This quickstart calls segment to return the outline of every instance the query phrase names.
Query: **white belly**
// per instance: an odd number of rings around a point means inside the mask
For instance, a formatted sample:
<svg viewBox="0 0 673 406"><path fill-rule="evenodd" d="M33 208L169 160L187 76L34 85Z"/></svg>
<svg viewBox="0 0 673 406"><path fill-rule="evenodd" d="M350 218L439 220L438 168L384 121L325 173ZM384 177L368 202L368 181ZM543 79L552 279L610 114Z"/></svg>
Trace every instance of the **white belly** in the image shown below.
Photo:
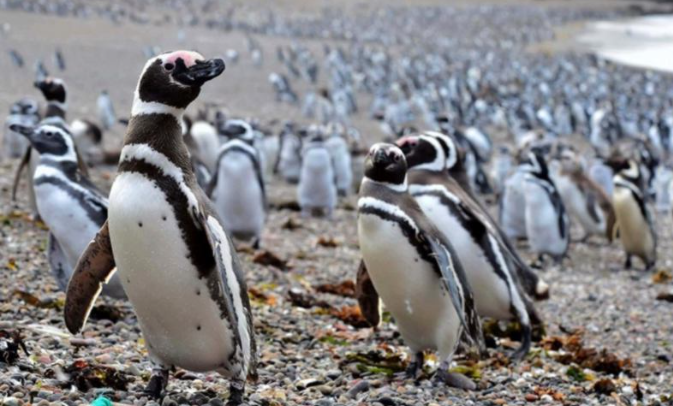
<svg viewBox="0 0 673 406"><path fill-rule="evenodd" d="M632 254L645 258L649 258L653 257L654 242L647 220L643 217L637 202L633 199L629 190L622 187L615 187L613 193L613 204L619 228L619 237L626 252Z"/></svg>
<svg viewBox="0 0 673 406"><path fill-rule="evenodd" d="M506 283L495 274L492 266L486 258L483 250L473 239L456 217L452 215L449 209L440 203L440 199L435 196L424 195L426 196L416 196L417 201L427 216L445 236L453 246L465 271L473 291L478 312L481 316L499 319L508 319L512 317L510 310L510 294Z"/></svg>
<svg viewBox="0 0 673 406"><path fill-rule="evenodd" d="M523 174L517 171L511 178L506 181L504 192L501 211L501 224L508 237L513 238L522 238L526 237L526 225L525 210L520 209L525 206L525 197L522 190L524 185Z"/></svg>
<svg viewBox="0 0 673 406"><path fill-rule="evenodd" d="M555 180L558 191L561 196L566 209L568 213L574 220L578 221L587 235L601 235L605 234L606 224L602 210L598 207L594 207L598 215L598 221L590 215L585 195L578 189L576 185L562 175Z"/></svg>
<svg viewBox="0 0 673 406"><path fill-rule="evenodd" d="M400 332L405 341L414 352L426 349L438 350L443 358L451 355L458 341L460 330L460 323L450 297L442 288L438 277L430 265L420 258L414 247L408 241L396 223L385 221L374 215L360 214L358 225L359 240L363 258L374 285L386 307L394 317Z"/></svg>
<svg viewBox="0 0 673 406"><path fill-rule="evenodd" d="M253 165L248 157L236 152L231 152L221 161L218 171L218 181L212 196L216 209L225 229L229 232L244 239L261 236L265 218L265 211L263 201L263 195Z"/></svg>
<svg viewBox="0 0 673 406"><path fill-rule="evenodd" d="M337 194L336 187L334 183L334 174L329 159L329 155L324 151L325 156L315 157L311 154L305 157L301 172L300 182L297 190L299 203L302 208L324 208L333 209L336 205Z"/></svg>
<svg viewBox="0 0 673 406"><path fill-rule="evenodd" d="M188 249L182 239L172 207L166 200L162 191L151 181L137 173L122 173L116 179L111 190L109 210L109 226L111 242L120 278L137 315L152 358L164 365L173 365L197 372L221 369L233 349L230 330L226 321L221 318L217 305L211 298L204 279L199 279L197 271L188 258Z"/></svg>

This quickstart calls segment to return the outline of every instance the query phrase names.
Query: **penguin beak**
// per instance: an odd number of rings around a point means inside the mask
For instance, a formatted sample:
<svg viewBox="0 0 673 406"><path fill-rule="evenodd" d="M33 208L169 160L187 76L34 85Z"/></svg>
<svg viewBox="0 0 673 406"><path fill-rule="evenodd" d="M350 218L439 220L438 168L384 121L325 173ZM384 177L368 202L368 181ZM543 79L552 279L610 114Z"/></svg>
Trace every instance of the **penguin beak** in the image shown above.
<svg viewBox="0 0 673 406"><path fill-rule="evenodd" d="M373 163L374 161L375 166L382 166L386 165L389 161L389 156L384 150L380 149L378 150L377 150L373 158Z"/></svg>
<svg viewBox="0 0 673 406"><path fill-rule="evenodd" d="M183 59L178 59L173 74L174 79L183 84L189 86L201 86L206 82L220 75L225 69L225 65L223 59L213 59L205 61L198 61L188 69L185 65Z"/></svg>
<svg viewBox="0 0 673 406"><path fill-rule="evenodd" d="M34 131L33 127L20 125L21 124L11 124L9 128L12 131L20 134L24 136L30 140Z"/></svg>

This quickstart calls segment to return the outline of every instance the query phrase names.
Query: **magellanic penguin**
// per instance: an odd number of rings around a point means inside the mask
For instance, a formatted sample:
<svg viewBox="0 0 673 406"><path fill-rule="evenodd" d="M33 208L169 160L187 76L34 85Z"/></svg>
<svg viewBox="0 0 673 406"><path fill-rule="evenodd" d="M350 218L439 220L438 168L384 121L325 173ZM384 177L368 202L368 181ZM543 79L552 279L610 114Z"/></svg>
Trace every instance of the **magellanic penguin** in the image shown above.
<svg viewBox="0 0 673 406"><path fill-rule="evenodd" d="M176 367L198 372L215 371L231 379L229 405L238 405L242 402L246 378L256 376L256 350L249 300L242 270L232 243L203 191L198 187L180 125L184 109L196 99L204 83L220 75L225 68L221 59L205 60L198 52L176 51L151 58L144 67L135 92L131 116L116 178L110 193L109 218L82 256L68 287L64 320L72 333L80 332L101 287L117 267L125 291L135 310L151 359L157 366L146 390L154 397L160 396L167 383L169 370Z"/></svg>
<svg viewBox="0 0 673 406"><path fill-rule="evenodd" d="M358 202L358 237L364 263L376 291L394 318L405 343L409 346L414 357L407 372L413 378L423 364L423 350L437 350L441 363L436 376L451 386L456 379L447 371L453 355L464 333L468 343L477 343L481 349L483 345L480 321L477 313L471 288L459 259L451 245L424 214L415 199L408 193L406 160L401 150L394 145L378 143L372 146L366 161L366 167Z"/></svg>
<svg viewBox="0 0 673 406"><path fill-rule="evenodd" d="M292 184L298 184L302 167L302 158L301 154L303 141L293 123L289 122L284 125L279 136L280 140L280 144L276 161L274 165L274 173L279 173L285 181Z"/></svg>
<svg viewBox="0 0 673 406"><path fill-rule="evenodd" d="M330 136L326 140L325 144L331 156L334 167L336 184L338 193L341 196L348 196L351 192L352 188L353 176L351 154L348 144L346 140L337 129L332 129Z"/></svg>
<svg viewBox="0 0 673 406"><path fill-rule="evenodd" d="M454 137L440 132L427 131L422 134L437 140L442 148L445 158L445 169L448 174L448 180L444 181L450 186L450 190L457 195L465 206L465 210L469 210L483 224L488 228L491 235L497 235L500 246L506 249L508 258L514 261L519 279L528 295L537 299L544 299L549 297L549 285L536 274L522 259L506 234L484 206L470 191L466 180L464 167L460 164L461 148Z"/></svg>
<svg viewBox="0 0 673 406"><path fill-rule="evenodd" d="M38 153L39 159L33 180L38 211L45 224L49 227L48 256L50 267L60 289L65 291L79 258L97 232L107 219L107 200L97 188L79 170L72 137L65 127L46 124L36 128L14 125L12 129L26 137ZM103 290L103 294L120 300L126 297L118 277L113 277Z"/></svg>
<svg viewBox="0 0 673 406"><path fill-rule="evenodd" d="M655 266L656 260L657 237L652 220L651 214L647 206L643 191L644 181L638 165L634 160L628 160L622 168L617 168L614 178L614 188L612 201L616 217L615 237L620 239L626 255L625 268L630 269L632 265L632 256L637 256L644 262L647 270L651 270Z"/></svg>
<svg viewBox="0 0 673 406"><path fill-rule="evenodd" d="M300 180L297 189L298 201L302 211L302 215L306 217L310 215L316 210L322 210L327 218L331 218L337 203L337 190L335 181L334 168L330 154L323 140L320 135L314 135L310 141L305 144L302 153L302 163Z"/></svg>
<svg viewBox="0 0 673 406"><path fill-rule="evenodd" d="M249 144L251 146L256 150L258 163L261 169L261 175L263 179L266 172L267 161L264 140L264 135L255 129L252 124L244 120L238 119L229 119L220 130L220 136L224 137L225 141L232 139L237 139Z"/></svg>
<svg viewBox="0 0 673 406"><path fill-rule="evenodd" d="M13 131L9 128L14 124L22 126L35 126L40 118L38 105L35 100L25 98L16 102L11 106L10 113L6 120L3 137L1 157L18 158L22 157L29 145L28 140L20 134Z"/></svg>
<svg viewBox="0 0 673 406"><path fill-rule="evenodd" d="M520 165L526 176L524 184L526 227L528 241L532 252L538 254L538 259L541 263L545 254L552 257L556 263L560 263L566 255L570 243L569 226L569 221L564 204L551 177L545 159L537 152L529 152Z"/></svg>
<svg viewBox="0 0 673 406"><path fill-rule="evenodd" d="M614 215L610 198L604 190L586 174L582 163L578 154L572 149L566 147L559 149L556 157L560 162L558 173L553 176L554 182L566 208L571 218L576 220L581 226L584 232L582 241L586 241L590 236L597 235L611 239Z"/></svg>
<svg viewBox="0 0 673 406"><path fill-rule="evenodd" d="M221 219L225 230L238 239L252 242L254 249L259 247L267 211L267 201L262 168L260 162L258 150L252 145L253 137L245 138L246 132L241 133L235 129L242 127L233 123L225 127L225 131L229 134L229 140L220 148L213 177L207 191Z"/></svg>
<svg viewBox="0 0 673 406"><path fill-rule="evenodd" d="M509 251L496 229L491 226L479 208L453 179L448 176L445 163L446 159L444 151L438 139L427 135L405 137L397 142L405 155L409 169L408 173L409 193L413 196L428 218L454 247L473 290L478 313L482 316L502 320L517 320L522 328L522 345L513 355L513 359L520 359L528 353L531 343L531 318L539 323L539 318L531 302L526 296L520 283L515 260L510 256Z"/></svg>

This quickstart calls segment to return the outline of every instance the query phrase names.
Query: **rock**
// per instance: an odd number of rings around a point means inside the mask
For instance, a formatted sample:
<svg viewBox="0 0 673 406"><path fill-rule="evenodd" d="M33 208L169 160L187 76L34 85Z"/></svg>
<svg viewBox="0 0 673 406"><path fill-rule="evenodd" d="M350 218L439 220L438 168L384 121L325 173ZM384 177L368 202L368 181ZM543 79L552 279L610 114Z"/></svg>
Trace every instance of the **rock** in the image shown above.
<svg viewBox="0 0 673 406"><path fill-rule="evenodd" d="M536 394L530 393L529 393L525 395L525 400L528 402L534 402L538 400L539 398Z"/></svg>
<svg viewBox="0 0 673 406"><path fill-rule="evenodd" d="M3 406L19 406L23 403L20 400L14 397L8 397L3 399Z"/></svg>
<svg viewBox="0 0 673 406"><path fill-rule="evenodd" d="M208 405L213 406L224 406L224 401L218 398L212 398L208 403Z"/></svg>
<svg viewBox="0 0 673 406"><path fill-rule="evenodd" d="M167 396L163 398L162 405L163 406L178 406L178 403Z"/></svg>
<svg viewBox="0 0 673 406"><path fill-rule="evenodd" d="M353 399L359 394L363 392L368 391L370 386L369 381L365 380L362 380L356 384L347 392L347 396Z"/></svg>
<svg viewBox="0 0 673 406"><path fill-rule="evenodd" d="M297 382L295 386L296 386L297 390L303 390L314 386L318 386L323 384L325 382L321 380L313 378L307 378L309 379L304 379Z"/></svg>
<svg viewBox="0 0 673 406"><path fill-rule="evenodd" d="M342 376L342 372L339 370L328 370L325 375L328 378L332 380L335 380Z"/></svg>

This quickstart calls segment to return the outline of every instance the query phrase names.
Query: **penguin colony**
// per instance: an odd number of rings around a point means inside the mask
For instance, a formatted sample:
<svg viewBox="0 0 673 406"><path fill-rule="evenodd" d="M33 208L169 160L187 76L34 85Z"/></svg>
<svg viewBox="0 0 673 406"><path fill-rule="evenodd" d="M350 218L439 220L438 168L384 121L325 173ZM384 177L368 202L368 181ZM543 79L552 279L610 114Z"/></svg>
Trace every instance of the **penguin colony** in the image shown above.
<svg viewBox="0 0 673 406"><path fill-rule="evenodd" d="M198 372L215 371L230 380L229 405L244 403L246 382L257 377L257 349L244 265L237 257L236 247L248 244L254 249L265 246L265 224L270 208L268 189L273 180L296 185L296 200L302 216L320 215L333 222L336 206L356 193L357 231L362 259L357 269L357 299L364 317L374 328L381 323L383 308L391 314L411 357L406 377L419 378L427 351L436 351L439 363L433 379L450 386L474 390L474 383L449 370L454 355L474 349L479 356L487 356L480 325L484 319L516 321L521 329L521 344L508 355L515 363L530 353L532 329L543 324L533 301L549 298L551 289L536 270L565 266L575 244L619 244L624 250L624 268L631 268L636 257L646 272L656 268L657 240L651 202L659 213L670 214L671 169L668 165L672 120L662 108L661 117L630 117L627 101L620 98L599 103L568 89L566 98L547 106L536 94L511 101L503 89L502 99L481 100L479 89L499 80L477 66L461 69L442 86L432 80L412 86L390 77L385 85L377 85L392 57L384 52L367 54L326 47L325 61L331 74L329 86L301 99L293 87L293 79L316 83L320 65L310 49L278 47L277 58L289 72L268 75L277 102L294 105L317 124L306 127L290 121L268 126L251 118L241 119L208 105L195 116L187 116L186 109L197 102L201 88L225 72L224 61L189 51L158 53L150 49L133 94L133 107L128 120L120 120L105 89L97 97L97 119L79 118L66 123L68 90L64 81L52 77L40 63L35 84L47 103L42 115L37 101L23 98L11 106L2 145L2 159L21 159L15 185L26 171L35 215L49 227L47 257L53 276L66 295L65 322L72 334L81 333L99 294L130 301L154 367L145 392L156 399L166 392L170 372L177 368ZM367 146L349 120L360 109L354 86L361 86L374 95L369 115L380 122L385 142ZM117 174L108 197L88 179L87 167L118 162ZM102 146L103 133L121 122L127 126L122 150L106 151ZM406 63L406 74L420 82L425 70L450 71L445 60L427 57L425 67ZM506 126L511 137L499 146L485 129ZM262 51L251 38L250 52L256 64L263 64ZM526 251L536 260L528 264L521 256L519 240L526 240ZM227 63L234 66L241 56L227 51ZM497 216L485 202L487 197L497 199ZM57 65L65 69L63 54L57 52ZM579 238L572 237L573 226L581 232ZM558 76L571 75L559 67ZM552 90L526 89L543 94ZM353 72L362 74L355 84Z"/></svg>

